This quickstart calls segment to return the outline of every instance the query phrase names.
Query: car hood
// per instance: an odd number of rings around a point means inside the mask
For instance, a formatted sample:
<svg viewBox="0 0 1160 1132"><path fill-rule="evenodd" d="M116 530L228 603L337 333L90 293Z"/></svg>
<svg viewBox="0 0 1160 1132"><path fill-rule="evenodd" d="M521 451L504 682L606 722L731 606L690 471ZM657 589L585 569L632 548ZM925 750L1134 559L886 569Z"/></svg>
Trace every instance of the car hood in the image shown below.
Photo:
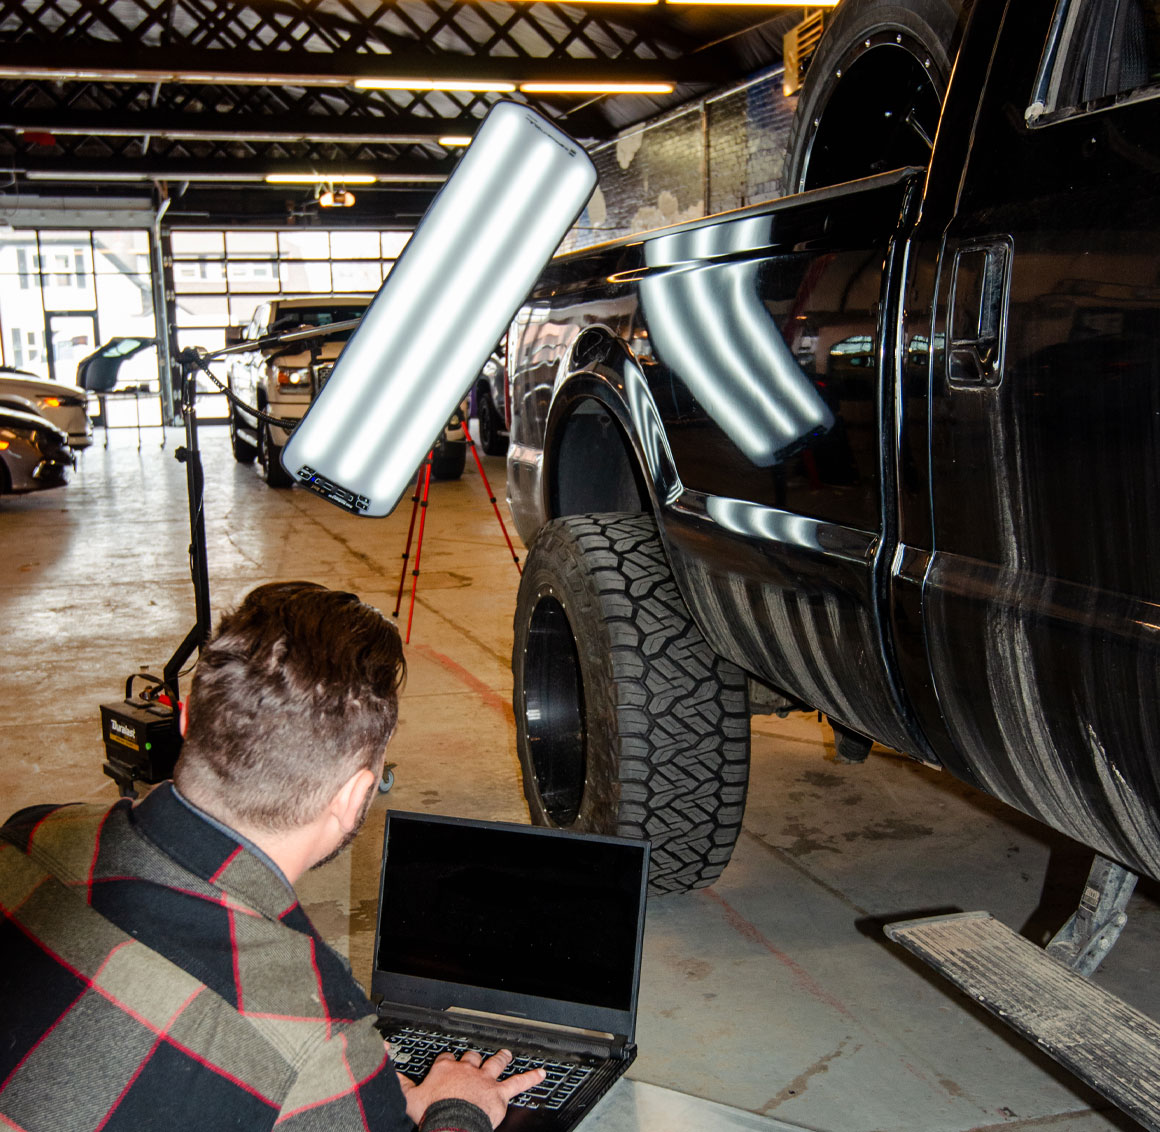
<svg viewBox="0 0 1160 1132"><path fill-rule="evenodd" d="M21 396L30 398L41 397L57 397L64 403L85 404L87 400L85 391L77 387L58 382L40 379L31 374L27 375L17 371L0 371L0 387Z"/></svg>
<svg viewBox="0 0 1160 1132"><path fill-rule="evenodd" d="M301 348L301 344L295 343L281 346L275 346L263 352L267 360L285 368L304 368L310 364L311 357L309 349ZM341 352L346 343L337 341L328 341L323 343L319 353L319 360L323 362L333 362Z"/></svg>

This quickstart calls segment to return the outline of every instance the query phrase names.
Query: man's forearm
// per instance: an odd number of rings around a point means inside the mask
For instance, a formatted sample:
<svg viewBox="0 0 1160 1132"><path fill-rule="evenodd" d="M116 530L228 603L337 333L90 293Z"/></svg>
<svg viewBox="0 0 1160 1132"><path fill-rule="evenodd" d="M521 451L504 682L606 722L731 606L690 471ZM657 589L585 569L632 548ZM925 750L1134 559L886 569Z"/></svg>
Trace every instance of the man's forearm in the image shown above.
<svg viewBox="0 0 1160 1132"><path fill-rule="evenodd" d="M459 1099L447 1099L433 1102L427 1109L422 1122L419 1127L420 1132L491 1132L491 1123L484 1111L476 1105Z"/></svg>

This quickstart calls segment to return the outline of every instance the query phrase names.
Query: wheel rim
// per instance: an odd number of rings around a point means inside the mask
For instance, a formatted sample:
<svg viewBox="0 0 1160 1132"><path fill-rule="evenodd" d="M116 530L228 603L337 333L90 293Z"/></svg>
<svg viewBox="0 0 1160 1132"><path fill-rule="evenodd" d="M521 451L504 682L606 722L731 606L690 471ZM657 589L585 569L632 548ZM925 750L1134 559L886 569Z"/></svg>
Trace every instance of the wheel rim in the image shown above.
<svg viewBox="0 0 1160 1132"><path fill-rule="evenodd" d="M908 35L891 32L870 37L855 47L836 69L842 75L820 118L814 123L807 164L799 190L835 184L906 165L926 166L941 107L944 82L922 44Z"/></svg>
<svg viewBox="0 0 1160 1132"><path fill-rule="evenodd" d="M530 620L525 657L525 726L538 789L547 817L557 825L570 825L579 815L587 769L587 748L585 728L583 688L576 645L564 608L558 600L548 594L539 600Z"/></svg>

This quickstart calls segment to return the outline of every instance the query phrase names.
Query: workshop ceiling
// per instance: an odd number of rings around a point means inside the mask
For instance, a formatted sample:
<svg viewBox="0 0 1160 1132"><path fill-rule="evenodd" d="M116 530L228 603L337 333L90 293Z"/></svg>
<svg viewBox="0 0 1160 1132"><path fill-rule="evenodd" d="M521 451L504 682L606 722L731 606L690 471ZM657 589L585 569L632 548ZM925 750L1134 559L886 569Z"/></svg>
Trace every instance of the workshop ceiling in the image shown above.
<svg viewBox="0 0 1160 1132"><path fill-rule="evenodd" d="M589 146L622 129L780 61L782 35L801 18L802 8L665 3L635 4L425 0L265 0L238 4L209 0L0 0L0 196L74 198L90 208L105 196L171 198L171 223L268 222L280 216L308 220L314 187L267 184L268 175L304 173L338 185L348 178L374 176L374 184L357 189L362 206L327 221L413 223L455 164L456 147L439 139L470 136L492 103L503 96L528 101ZM668 93L541 93L524 83L672 83ZM501 89L413 89L419 81ZM401 83L403 89L361 89L367 80Z"/></svg>

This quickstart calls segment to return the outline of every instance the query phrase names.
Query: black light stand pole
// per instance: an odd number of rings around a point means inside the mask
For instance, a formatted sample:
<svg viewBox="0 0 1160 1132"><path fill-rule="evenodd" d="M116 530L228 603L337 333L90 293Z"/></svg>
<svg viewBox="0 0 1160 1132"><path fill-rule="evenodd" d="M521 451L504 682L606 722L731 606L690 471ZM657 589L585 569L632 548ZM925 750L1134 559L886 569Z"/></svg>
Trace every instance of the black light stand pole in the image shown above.
<svg viewBox="0 0 1160 1132"><path fill-rule="evenodd" d="M204 478L200 455L196 409L196 380L202 361L193 347L182 352L179 358L182 372L181 393L181 409L185 433L185 445L174 452L178 461L185 463L191 538L189 553L195 604L195 624L164 667L163 678L175 699L174 710L180 697L179 676L182 668L193 652L207 641L212 627L203 500Z"/></svg>

